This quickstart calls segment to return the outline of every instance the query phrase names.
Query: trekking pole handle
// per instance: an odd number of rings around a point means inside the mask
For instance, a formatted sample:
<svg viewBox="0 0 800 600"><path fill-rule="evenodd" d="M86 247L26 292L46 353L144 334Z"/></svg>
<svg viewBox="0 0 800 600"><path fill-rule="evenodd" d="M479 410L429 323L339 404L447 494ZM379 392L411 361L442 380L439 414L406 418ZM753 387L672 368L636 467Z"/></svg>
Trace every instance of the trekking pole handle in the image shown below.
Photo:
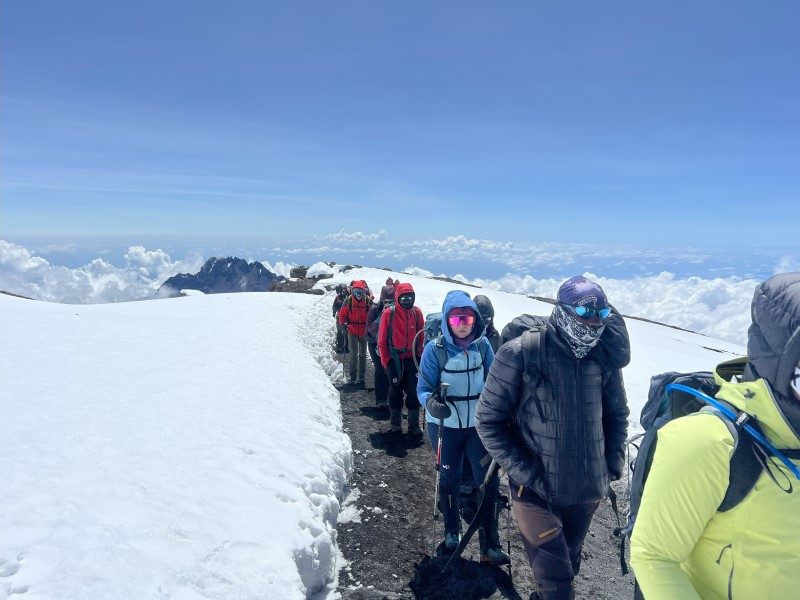
<svg viewBox="0 0 800 600"><path fill-rule="evenodd" d="M782 462L791 473L800 481L800 467L794 464L782 453L765 437L749 424L745 422L741 426L754 440L773 456ZM737 423L737 415L727 407L706 394L685 385L672 383L667 385L665 389L668 394L675 390L690 394L715 408L734 423Z"/></svg>

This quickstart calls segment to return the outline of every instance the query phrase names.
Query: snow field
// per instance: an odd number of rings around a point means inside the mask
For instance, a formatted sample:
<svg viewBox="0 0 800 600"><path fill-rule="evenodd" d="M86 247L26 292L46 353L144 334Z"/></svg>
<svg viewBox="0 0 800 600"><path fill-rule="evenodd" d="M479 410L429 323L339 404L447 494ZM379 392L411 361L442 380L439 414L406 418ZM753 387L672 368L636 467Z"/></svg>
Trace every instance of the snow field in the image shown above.
<svg viewBox="0 0 800 600"><path fill-rule="evenodd" d="M0 600L23 593L29 598L177 598L303 598L332 582L336 570L335 527L339 502L351 465L349 440L341 430L338 393L308 351L307 309L320 297L290 294L234 294L198 296L148 302L83 306L59 305L0 296L0 404L3 408L3 447L0 458L4 498L0 515Z"/></svg>

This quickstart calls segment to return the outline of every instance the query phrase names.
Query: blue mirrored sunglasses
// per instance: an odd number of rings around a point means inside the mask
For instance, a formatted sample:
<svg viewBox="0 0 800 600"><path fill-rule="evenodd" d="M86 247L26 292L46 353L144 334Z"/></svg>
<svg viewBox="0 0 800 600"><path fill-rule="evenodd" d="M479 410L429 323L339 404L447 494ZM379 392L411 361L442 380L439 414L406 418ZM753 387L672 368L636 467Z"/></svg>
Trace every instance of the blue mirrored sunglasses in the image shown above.
<svg viewBox="0 0 800 600"><path fill-rule="evenodd" d="M365 293L363 290L359 289L354 289L352 293L352 294L356 299L360 299L364 297Z"/></svg>
<svg viewBox="0 0 800 600"><path fill-rule="evenodd" d="M583 306L573 306L564 304L564 305L570 312L583 319L590 319L597 316L602 320L604 320L610 316L611 312L611 308L607 307L599 309Z"/></svg>

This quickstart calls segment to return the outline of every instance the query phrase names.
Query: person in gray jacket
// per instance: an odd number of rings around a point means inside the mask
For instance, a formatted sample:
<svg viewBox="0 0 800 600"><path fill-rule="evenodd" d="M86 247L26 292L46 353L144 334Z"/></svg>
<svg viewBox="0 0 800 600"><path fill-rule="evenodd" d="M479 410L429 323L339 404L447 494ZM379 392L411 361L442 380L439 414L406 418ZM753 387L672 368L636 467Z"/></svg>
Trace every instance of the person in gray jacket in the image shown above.
<svg viewBox="0 0 800 600"><path fill-rule="evenodd" d="M561 286L541 344L542 371L536 378L525 373L525 364L540 364L535 356L524 357L523 336L502 345L492 365L476 409L476 429L486 449L508 474L511 500L539 593L531 597L546 600L569 600L574 598L574 578L580 567L582 545L594 513L608 489L610 480L619 479L623 470L628 411L621 370L630 360L629 338L623 319L610 305L601 286L583 277L572 277Z"/></svg>

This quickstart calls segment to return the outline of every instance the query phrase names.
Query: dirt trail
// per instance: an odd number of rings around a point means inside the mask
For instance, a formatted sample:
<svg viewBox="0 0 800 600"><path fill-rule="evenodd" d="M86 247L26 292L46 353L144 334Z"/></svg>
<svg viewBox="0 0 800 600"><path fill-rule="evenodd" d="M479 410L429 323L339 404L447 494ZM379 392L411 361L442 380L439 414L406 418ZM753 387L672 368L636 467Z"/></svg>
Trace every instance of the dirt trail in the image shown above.
<svg viewBox="0 0 800 600"><path fill-rule="evenodd" d="M477 536L470 542L458 567L445 579L438 576L440 559L431 560L433 495L435 479L434 457L426 436L421 442L406 435L407 423L403 422L403 434L388 433L388 416L381 415L375 406L373 391L353 390L346 387L340 392L345 430L351 438L354 454L354 471L349 483L350 491L358 490L354 506L360 510L360 521L341 522L338 527L338 545L348 564L340 571L338 591L347 599L409 598L446 600L492 598L527 599L533 589L530 569L512 514L510 525L511 551L513 562L512 573L479 563ZM618 540L611 533L617 523L609 504L605 501L597 511L584 548L584 561L576 582L577 598L597 600L617 600L633 597L632 576L623 577L620 572ZM509 536L506 525L507 510L501 513L501 537L504 547ZM436 533L436 543L440 541L443 532L439 523ZM368 364L367 383L371 385L371 365Z"/></svg>

